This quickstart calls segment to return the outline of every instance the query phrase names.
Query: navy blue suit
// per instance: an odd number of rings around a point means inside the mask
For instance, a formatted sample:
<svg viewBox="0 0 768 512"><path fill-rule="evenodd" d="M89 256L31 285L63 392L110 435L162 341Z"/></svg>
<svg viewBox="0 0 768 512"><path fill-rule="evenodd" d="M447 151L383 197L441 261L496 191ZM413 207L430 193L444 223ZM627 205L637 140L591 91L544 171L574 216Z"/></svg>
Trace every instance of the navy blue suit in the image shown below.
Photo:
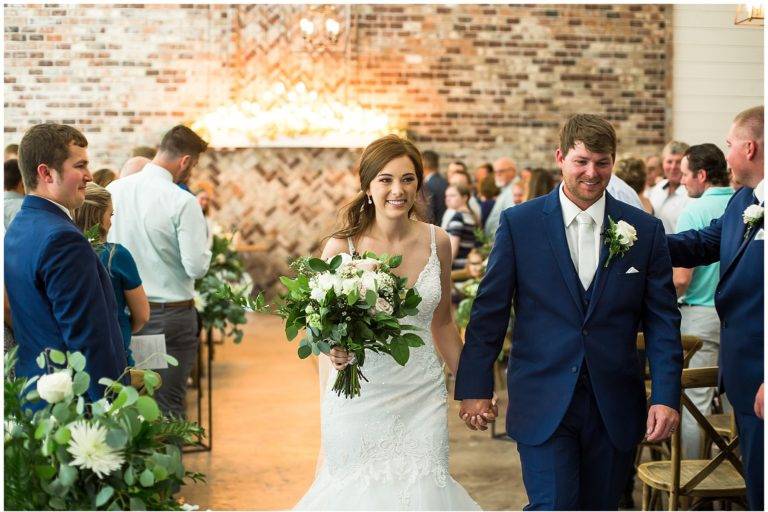
<svg viewBox="0 0 768 512"><path fill-rule="evenodd" d="M605 222L624 220L636 228L638 239L623 257L615 257L605 269L608 253L606 245L601 245L600 261L590 289L584 291L569 252L557 187L552 193L503 211L485 276L473 306L456 380L455 399L490 398L493 391L493 364L501 349L511 307L514 302L515 322L508 374L509 405L506 420L508 435L517 441L523 464L523 475L532 508L616 508L631 465L633 451L646 432L647 404L636 344L638 329L644 330L652 374L653 390L651 402L679 409L682 352L679 329L680 322L668 250L661 222L640 210L620 202L606 193ZM575 433L576 454L569 462L550 442ZM570 464L570 474L548 474ZM554 454L555 470L543 460ZM620 457L591 456L615 451ZM633 266L638 272L626 274Z"/></svg>
<svg viewBox="0 0 768 512"><path fill-rule="evenodd" d="M667 236L673 265L679 267L693 267L720 262L720 278L715 295L715 306L721 321L720 382L732 405L736 414L745 466L750 509L763 510L763 422L754 414L754 400L759 387L764 381L764 321L763 317L764 299L764 240L755 240L755 236L763 227L763 223L748 232L742 216L745 209L756 202L752 189L744 187L733 196L722 216L706 228Z"/></svg>
<svg viewBox="0 0 768 512"><path fill-rule="evenodd" d="M13 330L19 347L16 375L27 377L43 374L45 370L39 368L35 360L44 349L49 348L65 351L81 351L86 359L86 370L90 374L89 400L101 399L104 389L97 381L104 376L116 380L127 366L117 315L117 308L109 276L85 237L69 218L58 206L43 198L28 195L5 235L5 282L13 317Z"/></svg>

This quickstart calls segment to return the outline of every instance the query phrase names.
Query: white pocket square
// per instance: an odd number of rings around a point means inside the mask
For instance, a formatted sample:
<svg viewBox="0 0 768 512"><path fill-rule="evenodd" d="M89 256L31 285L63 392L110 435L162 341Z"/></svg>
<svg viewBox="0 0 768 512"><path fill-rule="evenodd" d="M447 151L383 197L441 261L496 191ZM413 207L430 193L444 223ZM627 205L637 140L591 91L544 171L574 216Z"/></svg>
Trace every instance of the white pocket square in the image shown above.
<svg viewBox="0 0 768 512"><path fill-rule="evenodd" d="M632 274L640 272L635 268L633 267L630 267L626 272L625 274Z"/></svg>
<svg viewBox="0 0 768 512"><path fill-rule="evenodd" d="M754 239L757 240L764 240L764 230L762 227L756 234Z"/></svg>

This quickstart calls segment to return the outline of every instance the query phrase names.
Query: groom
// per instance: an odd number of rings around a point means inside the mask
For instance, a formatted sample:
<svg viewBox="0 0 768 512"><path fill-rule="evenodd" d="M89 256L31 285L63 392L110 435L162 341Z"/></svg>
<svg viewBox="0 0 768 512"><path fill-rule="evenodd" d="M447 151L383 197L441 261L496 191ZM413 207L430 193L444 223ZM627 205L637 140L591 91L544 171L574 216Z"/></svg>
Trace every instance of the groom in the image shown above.
<svg viewBox="0 0 768 512"><path fill-rule="evenodd" d="M667 438L678 425L682 351L680 341L680 315L677 308L670 257L661 221L604 193L611 176L617 145L616 133L610 123L596 115L573 115L563 126L555 159L563 174L563 185L547 195L503 211L486 274L476 297L456 379L455 398L462 401L460 414L470 428L482 428L495 417L492 367L500 351L514 298L516 320L508 372L509 404L506 423L509 436L516 440L522 463L523 479L529 499L528 510L615 510L633 462L635 447L645 437L651 441ZM653 383L649 410L636 345L637 330L643 330ZM609 220L620 225L611 230Z"/></svg>

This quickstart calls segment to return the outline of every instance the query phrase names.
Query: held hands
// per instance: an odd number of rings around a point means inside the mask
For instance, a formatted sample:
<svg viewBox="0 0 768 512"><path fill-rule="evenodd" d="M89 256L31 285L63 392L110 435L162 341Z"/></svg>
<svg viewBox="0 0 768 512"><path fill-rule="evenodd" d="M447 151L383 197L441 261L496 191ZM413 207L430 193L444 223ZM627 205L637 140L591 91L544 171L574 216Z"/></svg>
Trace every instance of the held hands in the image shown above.
<svg viewBox="0 0 768 512"><path fill-rule="evenodd" d="M469 429L474 430L487 430L487 424L494 422L498 414L497 397L494 392L492 399L468 399L462 400L459 415Z"/></svg>
<svg viewBox="0 0 768 512"><path fill-rule="evenodd" d="M354 361L354 355L349 353L345 350L341 348L337 347L333 347L330 352L329 357L334 367L337 371L342 371L350 364Z"/></svg>
<svg viewBox="0 0 768 512"><path fill-rule="evenodd" d="M680 420L680 415L676 410L664 405L657 404L650 407L648 412L646 440L651 442L660 441L668 438L672 433L676 431L679 426Z"/></svg>

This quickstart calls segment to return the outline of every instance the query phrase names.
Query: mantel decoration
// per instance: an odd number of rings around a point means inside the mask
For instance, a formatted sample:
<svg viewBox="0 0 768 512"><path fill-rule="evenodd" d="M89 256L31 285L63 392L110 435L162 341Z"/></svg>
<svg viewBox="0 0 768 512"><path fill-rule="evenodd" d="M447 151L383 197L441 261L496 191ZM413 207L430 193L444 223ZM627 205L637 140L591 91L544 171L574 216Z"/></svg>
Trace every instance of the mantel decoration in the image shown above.
<svg viewBox="0 0 768 512"><path fill-rule="evenodd" d="M289 89L280 81L267 90L256 100L223 106L203 116L191 124L191 128L207 140L212 147L221 148L266 147L303 147L348 148L364 147L373 140L389 133L397 133L402 135L402 131L394 127L386 114L376 110L364 108L355 102L343 102L330 95L310 91L302 81Z"/></svg>

